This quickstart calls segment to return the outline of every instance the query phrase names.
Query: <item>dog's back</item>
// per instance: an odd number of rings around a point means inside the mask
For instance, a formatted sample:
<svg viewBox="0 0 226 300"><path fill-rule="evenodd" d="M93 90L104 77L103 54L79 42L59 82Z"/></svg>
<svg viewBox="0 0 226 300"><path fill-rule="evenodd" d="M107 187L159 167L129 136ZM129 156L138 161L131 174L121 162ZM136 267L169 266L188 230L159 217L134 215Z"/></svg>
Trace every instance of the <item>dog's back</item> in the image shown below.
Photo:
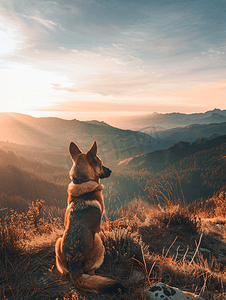
<svg viewBox="0 0 226 300"><path fill-rule="evenodd" d="M65 231L62 237L58 239L55 246L56 256L56 264L58 269L61 274L69 274L71 279L75 286L83 290L91 292L100 293L115 291L123 286L118 281L112 278L99 275L94 275L95 270L103 263L105 250L99 234L101 224L101 220L104 209L104 204L102 194L103 187L99 182L99 178L104 176L103 169L99 159L96 155L97 146L95 141L87 154L83 154L75 144L71 143L69 149L74 164L70 173L72 181L69 185L68 192L68 205L65 216ZM110 175L109 169L105 168L105 172Z"/></svg>

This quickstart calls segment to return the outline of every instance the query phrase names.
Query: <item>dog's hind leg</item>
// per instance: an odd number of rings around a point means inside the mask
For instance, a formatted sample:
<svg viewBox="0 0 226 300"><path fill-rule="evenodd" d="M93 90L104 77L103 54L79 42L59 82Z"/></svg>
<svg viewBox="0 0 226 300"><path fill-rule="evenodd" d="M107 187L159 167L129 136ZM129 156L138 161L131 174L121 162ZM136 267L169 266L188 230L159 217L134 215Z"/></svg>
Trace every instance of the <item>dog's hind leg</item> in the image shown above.
<svg viewBox="0 0 226 300"><path fill-rule="evenodd" d="M99 268L102 264L104 260L105 249L103 245L103 243L98 233L97 232L94 236L94 243L92 252L90 258L94 263L90 268L91 269L87 272L90 274L94 274L95 270Z"/></svg>
<svg viewBox="0 0 226 300"><path fill-rule="evenodd" d="M97 269L100 267L104 260L105 249L103 245L102 241L98 233L95 233L92 237L92 242L87 253L84 265L83 271L84 273L93 275L96 269Z"/></svg>
<svg viewBox="0 0 226 300"><path fill-rule="evenodd" d="M65 274L65 275L69 273L68 272L65 261L63 253L61 249L62 249L62 238L59 238L56 242L55 246L56 258L56 265L58 270L62 275Z"/></svg>

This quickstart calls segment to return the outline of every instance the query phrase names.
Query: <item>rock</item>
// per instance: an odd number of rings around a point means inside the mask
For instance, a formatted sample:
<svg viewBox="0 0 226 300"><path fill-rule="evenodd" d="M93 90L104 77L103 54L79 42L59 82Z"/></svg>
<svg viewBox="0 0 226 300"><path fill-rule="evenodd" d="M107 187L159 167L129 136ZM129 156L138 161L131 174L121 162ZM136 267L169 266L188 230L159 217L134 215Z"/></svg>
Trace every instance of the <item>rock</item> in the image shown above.
<svg viewBox="0 0 226 300"><path fill-rule="evenodd" d="M146 299L155 300L200 300L204 300L203 298L192 293L186 292L184 292L176 288L175 288L160 282L148 288L143 291L145 296L146 296Z"/></svg>
<svg viewBox="0 0 226 300"><path fill-rule="evenodd" d="M199 247L199 251L202 252L211 253L211 251L207 249Z"/></svg>

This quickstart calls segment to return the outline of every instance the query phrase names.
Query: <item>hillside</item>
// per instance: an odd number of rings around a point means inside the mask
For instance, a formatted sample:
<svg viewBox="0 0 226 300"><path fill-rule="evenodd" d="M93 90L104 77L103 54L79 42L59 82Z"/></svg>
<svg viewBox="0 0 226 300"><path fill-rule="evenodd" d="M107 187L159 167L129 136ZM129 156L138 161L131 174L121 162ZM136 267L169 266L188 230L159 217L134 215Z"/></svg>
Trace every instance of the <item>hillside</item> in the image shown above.
<svg viewBox="0 0 226 300"><path fill-rule="evenodd" d="M15 151L20 155L33 151L37 159L44 160L53 164L57 164L67 166L67 162L68 146L71 141L75 141L83 151L87 151L94 140L97 140L99 156L106 162L112 161L123 158L158 149L158 145L154 139L145 133L136 132L129 130L122 130L111 126L105 123L96 121L86 122L75 120L65 120L58 118L35 118L27 115L12 113L0 113L0 141L5 143L4 149ZM17 150L15 144L19 145ZM29 157L32 157L30 152Z"/></svg>
<svg viewBox="0 0 226 300"><path fill-rule="evenodd" d="M226 135L221 136L213 137L209 139L201 138L190 144L189 142L179 142L174 144L174 145L163 150L158 150L151 153L142 154L134 157L127 162L125 159L125 169L128 170L132 169L137 171L143 169L150 171L152 173L156 173L164 170L167 166L172 165L185 158L193 155L199 152L204 152L217 147L226 143ZM123 167L123 161L120 161L120 167Z"/></svg>
<svg viewBox="0 0 226 300"><path fill-rule="evenodd" d="M67 186L64 186L57 184L52 183L37 177L31 173L22 170L12 165L0 165L0 183L1 181L0 190L0 195L3 193L10 197L11 196L20 196L26 200L32 201L36 201L38 199L43 199L47 205L51 205L65 207L66 203L67 195L67 191L66 193ZM5 203L1 203L1 207L6 207ZM9 207L9 205L6 206Z"/></svg>
<svg viewBox="0 0 226 300"><path fill-rule="evenodd" d="M109 179L101 180L105 187L104 192L105 203L108 215L114 218L119 215L118 209L131 201L135 198L143 197L150 200L151 191L155 186L155 191L152 192L154 198L159 194L159 190L166 194L170 192L174 198L184 199L188 203L201 198L211 197L215 191L224 187L226 180L226 136L220 136L209 139L199 139L191 144L187 142L179 142L164 150L160 150L140 155L119 161L111 165L113 172ZM6 152L0 149L0 178L1 182L0 189L0 194L5 193L8 198L21 196L25 201L30 200L42 199L46 201L46 205L55 205L63 208L66 204L67 194L67 185L70 180L68 174L69 168L63 168L27 159L14 154L13 152ZM14 200L10 199L0 206L5 207L10 205L6 203L12 203L12 207L15 209ZM163 199L163 196L157 196Z"/></svg>
<svg viewBox="0 0 226 300"><path fill-rule="evenodd" d="M200 139L192 143L180 142L164 150L156 151L138 156L125 160L119 161L117 167L110 178L106 179L105 184L105 201L109 212L114 211L118 208L136 198L142 197L151 202L156 201L164 204L165 199L170 197L175 201L179 199L188 203L204 198L205 199L212 196L217 190L226 189L226 135L209 139Z"/></svg>
<svg viewBox="0 0 226 300"><path fill-rule="evenodd" d="M29 160L23 157L16 155L12 152L6 152L0 149L0 207L3 208L7 207L15 209L20 212L22 207L28 207L27 203L31 201L35 201L38 199L43 199L46 205L51 205L64 208L66 204L67 194L67 184L69 183L68 172L66 169L48 164L39 163L33 160Z"/></svg>
<svg viewBox="0 0 226 300"><path fill-rule="evenodd" d="M41 163L33 159L33 160L25 158L15 154L14 152L10 151L4 151L0 149L0 165L5 164L9 165L13 165L23 170L34 173L34 174L42 176L45 176L45 174L53 175L53 174L66 172L66 169L62 167L57 166L45 163Z"/></svg>
<svg viewBox="0 0 226 300"><path fill-rule="evenodd" d="M136 130L148 133L149 134L155 134L156 132L178 127L183 127L194 124L205 124L226 122L226 110L215 109L204 113L182 114L184 113L167 113L163 114L157 113L153 113L149 115L128 117L123 117L109 120L109 124L116 126L119 128Z"/></svg>

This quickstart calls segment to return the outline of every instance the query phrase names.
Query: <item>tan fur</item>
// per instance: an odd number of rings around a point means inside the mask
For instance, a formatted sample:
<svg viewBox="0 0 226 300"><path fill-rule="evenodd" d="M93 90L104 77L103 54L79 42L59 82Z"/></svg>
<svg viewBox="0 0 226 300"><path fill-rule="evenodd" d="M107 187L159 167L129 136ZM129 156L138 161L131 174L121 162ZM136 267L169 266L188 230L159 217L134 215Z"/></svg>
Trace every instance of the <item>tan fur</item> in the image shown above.
<svg viewBox="0 0 226 300"><path fill-rule="evenodd" d="M96 155L97 146L95 141L87 154L82 153L78 146L73 143L70 144L69 149L73 162L73 165L69 174L72 180L68 187L68 204L65 215L65 230L63 236L57 240L55 247L56 257L56 264L57 268L61 274L69 274L72 281L76 287L86 291L98 293L104 292L115 291L119 288L122 289L122 285L116 280L112 278L99 275L94 275L96 269L100 267L104 260L104 256L105 250L101 239L99 235L101 224L101 220L104 210L104 202L102 194L103 187L100 183L100 177L104 178L109 176L111 172L108 168L102 166L101 161Z"/></svg>

